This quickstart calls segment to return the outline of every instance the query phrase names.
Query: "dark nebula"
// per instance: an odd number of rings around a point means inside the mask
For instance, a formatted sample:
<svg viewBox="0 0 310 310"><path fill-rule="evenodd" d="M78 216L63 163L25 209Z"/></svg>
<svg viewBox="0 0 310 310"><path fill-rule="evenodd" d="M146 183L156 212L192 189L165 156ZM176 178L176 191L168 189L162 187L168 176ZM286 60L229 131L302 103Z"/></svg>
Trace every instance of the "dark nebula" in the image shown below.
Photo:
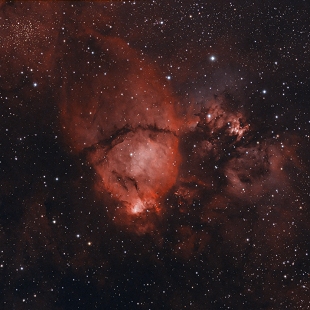
<svg viewBox="0 0 310 310"><path fill-rule="evenodd" d="M0 294L1 309L177 309L310 309L309 214L310 163L308 151L310 134L309 84L309 31L310 5L305 1L235 2L217 1L154 1L94 2L74 1L0 1L0 96L1 100L0 215Z"/></svg>

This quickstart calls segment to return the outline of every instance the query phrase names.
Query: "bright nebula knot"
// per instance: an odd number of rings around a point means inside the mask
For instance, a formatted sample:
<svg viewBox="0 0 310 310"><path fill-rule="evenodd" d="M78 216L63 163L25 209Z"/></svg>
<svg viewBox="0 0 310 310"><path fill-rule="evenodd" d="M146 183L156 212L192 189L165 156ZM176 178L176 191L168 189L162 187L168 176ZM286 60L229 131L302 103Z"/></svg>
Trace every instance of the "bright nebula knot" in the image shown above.
<svg viewBox="0 0 310 310"><path fill-rule="evenodd" d="M141 128L127 133L119 139L113 147L102 147L95 150L90 157L93 164L103 183L104 188L110 192L114 197L125 205L128 213L133 214L138 214L146 210L150 211L154 211L158 210L158 204L161 198L174 184L177 177L179 160L178 159L178 139L173 133L154 129L144 129Z"/></svg>

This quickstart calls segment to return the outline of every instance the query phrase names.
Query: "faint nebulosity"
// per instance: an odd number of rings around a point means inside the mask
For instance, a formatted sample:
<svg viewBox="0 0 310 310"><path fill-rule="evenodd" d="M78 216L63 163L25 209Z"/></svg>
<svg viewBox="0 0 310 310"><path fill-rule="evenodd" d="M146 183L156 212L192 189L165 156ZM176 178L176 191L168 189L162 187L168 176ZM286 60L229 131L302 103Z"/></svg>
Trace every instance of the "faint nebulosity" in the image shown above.
<svg viewBox="0 0 310 310"><path fill-rule="evenodd" d="M310 4L306 1L196 1L0 1L0 96L1 100L0 217L0 239L1 309L280 309L306 309L310 308L309 215L310 164L308 151L310 134L309 32Z"/></svg>

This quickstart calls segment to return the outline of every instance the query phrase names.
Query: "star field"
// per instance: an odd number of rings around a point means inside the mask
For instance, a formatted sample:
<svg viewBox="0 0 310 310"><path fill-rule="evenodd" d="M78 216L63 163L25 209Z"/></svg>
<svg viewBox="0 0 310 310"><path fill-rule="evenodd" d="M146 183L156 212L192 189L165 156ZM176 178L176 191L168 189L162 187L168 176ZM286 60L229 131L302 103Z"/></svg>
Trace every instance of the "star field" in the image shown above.
<svg viewBox="0 0 310 310"><path fill-rule="evenodd" d="M0 1L0 147L0 269L1 309L232 309L309 309L309 250L310 161L308 155L310 132L309 88L309 28L310 6L307 1L174 1Z"/></svg>

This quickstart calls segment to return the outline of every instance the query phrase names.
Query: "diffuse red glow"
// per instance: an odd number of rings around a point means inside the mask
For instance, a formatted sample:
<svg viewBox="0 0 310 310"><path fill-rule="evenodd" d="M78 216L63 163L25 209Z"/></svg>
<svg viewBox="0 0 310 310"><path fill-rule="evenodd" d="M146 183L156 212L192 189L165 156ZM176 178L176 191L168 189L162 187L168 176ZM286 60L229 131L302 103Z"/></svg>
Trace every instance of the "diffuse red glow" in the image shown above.
<svg viewBox="0 0 310 310"><path fill-rule="evenodd" d="M144 211L145 209L158 211L158 203L161 198L172 186L175 182L177 176L179 163L178 154L178 140L172 133L151 131L151 130L138 129L134 132L130 132L121 140L124 140L108 150L104 148L96 150L90 157L90 161L95 167L103 182L104 188L120 201L124 203L127 207L127 212L131 214L138 214Z"/></svg>
<svg viewBox="0 0 310 310"><path fill-rule="evenodd" d="M306 309L309 302L308 256L309 252L309 115L307 107L306 59L303 49L307 36L304 30L308 18L297 7L290 11L289 5L268 9L268 5L244 7L244 3L223 6L224 1L212 1L203 7L185 3L153 1L152 5L75 1L0 1L0 88L2 125L0 167L1 184L0 189L1 252L0 259L2 302L9 309L65 309L80 308L96 309L145 308L242 309L254 307L258 309ZM261 24L261 13L266 13L266 23Z"/></svg>
<svg viewBox="0 0 310 310"><path fill-rule="evenodd" d="M229 108L229 103L226 98L221 96L207 100L199 105L195 103L188 105L183 118L176 113L176 101L168 87L165 80L154 66L141 58L136 51L127 45L122 39L104 36L92 31L88 30L79 37L85 39L93 38L92 49L103 57L92 59L90 52L77 50L77 58L90 60L82 65L72 74L70 70L64 72L65 76L61 102L61 116L64 132L67 137L67 142L75 152L86 152L89 163L94 167L98 178L95 187L99 194L106 192L110 194L114 202L106 206L113 221L118 224L130 227L137 233L152 232L167 205L164 199L172 187L179 203L178 212L188 214L191 210L190 206L198 196L210 195L209 203L205 202L202 208L202 222L208 222L210 218L217 221L224 217L217 212L229 208L230 201L241 199L245 202L252 203L259 200L279 179L283 179L285 173L280 169L287 160L287 150L267 140L259 145L248 140L252 129L241 110ZM187 135L196 137L197 141L191 155L186 151L180 149L180 141ZM216 171L220 171L225 180L222 184ZM225 192L225 198L218 196L219 189ZM189 155L195 161L189 166ZM243 147L242 140L247 141ZM88 71L92 73L90 79Z"/></svg>
<svg viewBox="0 0 310 310"><path fill-rule="evenodd" d="M79 79L74 83L70 80L76 78L68 73L68 84L64 83L61 107L61 113L64 132L67 136L67 141L76 152L86 150L88 154L88 159L99 177L99 183L95 186L98 191L108 191L117 202L117 206L110 211L114 218L123 217L117 222L130 226L134 216L139 216L143 231L152 226L149 217L143 217L143 213L153 213L160 216L163 197L176 182L180 160L178 149L178 137L179 121L175 114L172 97L162 78L153 66L139 58L138 54L121 39L101 36L96 33L87 34L96 36L96 52L105 54L105 62L98 61L96 78L89 79L87 74L88 66L76 73Z"/></svg>

